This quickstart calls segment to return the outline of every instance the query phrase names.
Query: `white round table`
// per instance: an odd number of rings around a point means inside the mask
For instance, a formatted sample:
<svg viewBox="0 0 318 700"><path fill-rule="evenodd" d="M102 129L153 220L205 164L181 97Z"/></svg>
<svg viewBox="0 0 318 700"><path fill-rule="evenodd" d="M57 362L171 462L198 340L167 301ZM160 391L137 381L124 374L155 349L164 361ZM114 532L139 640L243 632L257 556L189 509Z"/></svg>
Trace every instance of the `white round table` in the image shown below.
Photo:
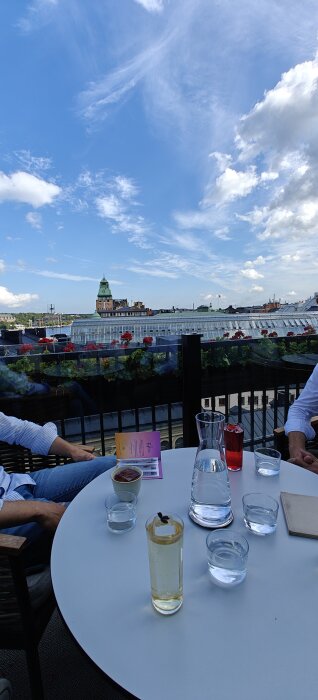
<svg viewBox="0 0 318 700"><path fill-rule="evenodd" d="M110 678L141 700L261 700L312 700L318 694L318 540L289 536L280 503L277 532L269 537L258 537L248 532L243 524L241 496L248 491L262 491L279 499L280 490L318 496L318 476L288 463L282 463L280 477L262 477L255 474L253 453L244 452L243 471L230 474L234 522L231 526L246 536L250 546L247 577L241 585L231 589L218 588L208 577L205 540L209 531L194 524L187 516L195 448L164 451L162 455L164 479L143 481L138 503L137 524L133 531L120 536L112 534L106 527L104 503L106 494L113 492L109 472L97 478L80 493L70 505L57 530L53 545L51 566L54 589L60 610L71 632L88 655ZM184 603L179 613L166 617L155 612L151 604L145 520L157 511L178 513L184 520Z"/></svg>

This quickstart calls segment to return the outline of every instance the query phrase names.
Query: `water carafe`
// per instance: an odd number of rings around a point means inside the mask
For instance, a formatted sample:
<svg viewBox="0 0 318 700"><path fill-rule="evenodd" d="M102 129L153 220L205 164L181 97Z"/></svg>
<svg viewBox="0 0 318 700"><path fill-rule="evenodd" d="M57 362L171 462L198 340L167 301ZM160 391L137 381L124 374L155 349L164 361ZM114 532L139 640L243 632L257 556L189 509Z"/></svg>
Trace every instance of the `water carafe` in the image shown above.
<svg viewBox="0 0 318 700"><path fill-rule="evenodd" d="M196 415L196 422L200 443L196 455L192 480L191 499L189 511L190 518L199 525L209 528L218 528L227 526L233 519L228 471L224 451L224 425L225 417L221 412L206 411Z"/></svg>

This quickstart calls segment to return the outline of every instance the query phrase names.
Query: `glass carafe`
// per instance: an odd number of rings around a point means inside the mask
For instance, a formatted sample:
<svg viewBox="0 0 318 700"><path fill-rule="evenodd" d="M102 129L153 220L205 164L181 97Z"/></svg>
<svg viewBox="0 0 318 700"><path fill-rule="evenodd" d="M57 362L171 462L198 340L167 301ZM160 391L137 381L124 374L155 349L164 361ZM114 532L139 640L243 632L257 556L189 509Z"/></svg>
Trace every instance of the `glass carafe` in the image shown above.
<svg viewBox="0 0 318 700"><path fill-rule="evenodd" d="M206 411L196 415L196 421L200 444L197 450L193 474L189 515L193 521L202 526L209 528L218 528L227 526L233 519L231 506L231 497L228 473L224 449L224 426L225 416L220 412Z"/></svg>

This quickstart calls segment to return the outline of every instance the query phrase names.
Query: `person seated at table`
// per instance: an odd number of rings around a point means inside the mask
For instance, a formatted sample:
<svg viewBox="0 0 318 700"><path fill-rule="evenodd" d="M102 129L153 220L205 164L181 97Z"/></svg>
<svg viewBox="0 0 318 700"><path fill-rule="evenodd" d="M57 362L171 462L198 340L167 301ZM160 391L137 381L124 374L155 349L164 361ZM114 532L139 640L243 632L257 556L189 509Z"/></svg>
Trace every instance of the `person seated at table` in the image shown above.
<svg viewBox="0 0 318 700"><path fill-rule="evenodd" d="M288 412L287 421L284 427L285 433L288 437L290 459L288 461L305 468L318 474L318 458L306 449L306 440L311 440L317 435L310 424L310 420L313 416L318 414L318 364L313 371L300 395L290 407Z"/></svg>
<svg viewBox="0 0 318 700"><path fill-rule="evenodd" d="M51 468L46 468L30 473L7 473L0 465L0 533L27 537L27 544L25 548L24 561L26 567L44 565L49 561L51 546L55 530L66 509L67 505L79 492L85 486L98 476L115 465L116 461L115 457L96 457L81 447L68 442L57 435L57 429L54 423L47 423L42 426L0 413L0 440L12 444L17 444L30 449L34 453L45 455L52 454L70 458L73 463Z"/></svg>

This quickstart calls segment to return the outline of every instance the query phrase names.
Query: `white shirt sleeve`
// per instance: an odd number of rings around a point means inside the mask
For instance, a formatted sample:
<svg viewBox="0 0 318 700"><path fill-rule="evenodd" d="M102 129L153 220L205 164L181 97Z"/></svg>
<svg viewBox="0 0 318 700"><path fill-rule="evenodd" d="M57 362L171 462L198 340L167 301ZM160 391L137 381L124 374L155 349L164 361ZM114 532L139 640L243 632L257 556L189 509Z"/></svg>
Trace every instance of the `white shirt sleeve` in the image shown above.
<svg viewBox="0 0 318 700"><path fill-rule="evenodd" d="M0 440L12 444L18 444L29 449L33 452L38 454L47 455L51 446L57 435L57 429L54 423L47 423L43 426L38 425L29 421L24 421L4 414L0 411Z"/></svg>
<svg viewBox="0 0 318 700"><path fill-rule="evenodd" d="M316 366L297 400L294 401L288 412L287 421L285 425L285 431L286 435L294 431L298 431L304 433L307 439L313 439L315 436L315 432L310 424L310 420L314 415L318 415L318 364Z"/></svg>

